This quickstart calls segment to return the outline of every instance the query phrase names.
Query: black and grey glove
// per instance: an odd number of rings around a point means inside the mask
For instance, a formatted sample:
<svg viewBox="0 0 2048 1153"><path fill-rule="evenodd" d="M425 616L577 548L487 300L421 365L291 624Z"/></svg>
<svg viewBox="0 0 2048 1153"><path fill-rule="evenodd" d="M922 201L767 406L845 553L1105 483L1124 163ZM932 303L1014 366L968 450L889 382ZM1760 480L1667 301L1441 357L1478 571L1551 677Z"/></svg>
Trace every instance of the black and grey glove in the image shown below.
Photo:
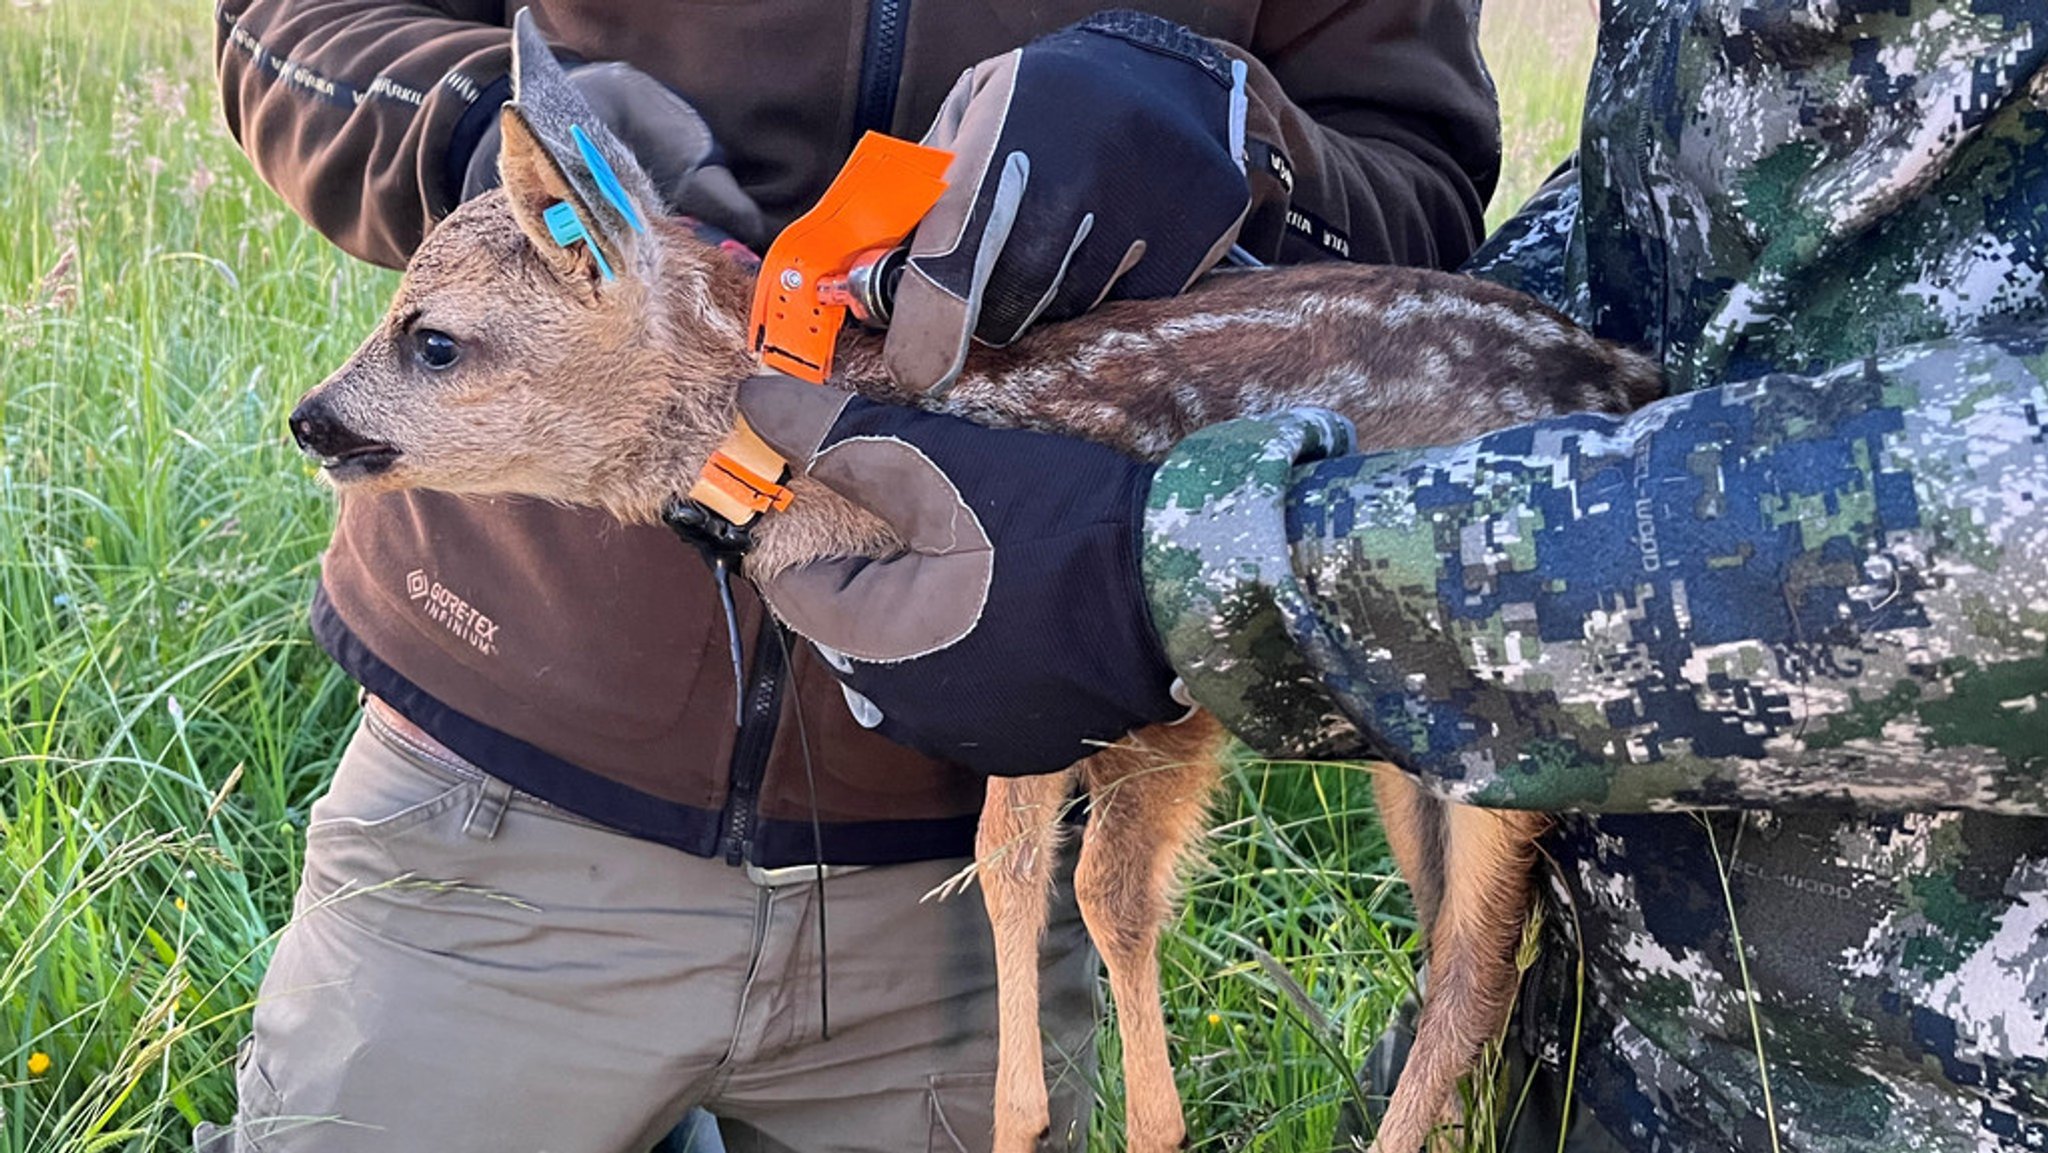
<svg viewBox="0 0 2048 1153"><path fill-rule="evenodd" d="M1153 468L1100 445L1040 432L986 429L952 417L871 402L784 377L761 377L743 384L739 402L750 426L804 473L890 522L909 546L896 558L820 560L757 583L776 614L815 644L840 675L857 718L896 741L985 773L1022 776L1058 770L1134 729L1188 715L1146 604L1139 567L1138 528Z"/></svg>
<svg viewBox="0 0 2048 1153"><path fill-rule="evenodd" d="M579 64L568 69L570 82L612 133L629 148L674 212L693 217L756 249L768 240L763 214L726 167L709 127L695 108L661 82L623 62ZM492 117L466 166L462 197L465 201L499 184L498 162L501 140L497 117Z"/></svg>
<svg viewBox="0 0 2048 1153"><path fill-rule="evenodd" d="M1246 66L1215 43L1163 18L1110 11L969 69L953 88L923 142L955 152L946 193L915 232L906 273L897 292L886 350L889 371L903 385L924 391L950 382L962 365L970 336L998 346L1011 342L1033 322L1077 316L1107 297L1148 298L1173 296L1221 259L1234 241L1252 200L1246 173Z"/></svg>

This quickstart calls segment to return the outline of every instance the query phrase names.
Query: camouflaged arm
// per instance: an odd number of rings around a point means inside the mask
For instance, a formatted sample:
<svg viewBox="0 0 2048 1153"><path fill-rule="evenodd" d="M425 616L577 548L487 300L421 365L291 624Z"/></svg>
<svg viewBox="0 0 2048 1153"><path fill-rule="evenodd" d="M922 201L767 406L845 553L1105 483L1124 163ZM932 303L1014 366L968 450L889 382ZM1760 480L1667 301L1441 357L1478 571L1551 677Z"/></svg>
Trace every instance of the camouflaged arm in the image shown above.
<svg viewBox="0 0 2048 1153"><path fill-rule="evenodd" d="M1295 574L1283 514L1292 475L1303 463L1348 453L1353 433L1345 419L1325 410L1304 408L1212 426L1189 437L1160 464L1150 488L1141 539L1143 573L1150 608L1170 660L1200 702L1257 751L1276 757L1344 756L1359 752L1359 733L1325 689L1320 669L1329 663L1309 656L1322 643L1316 615Z"/></svg>
<svg viewBox="0 0 2048 1153"><path fill-rule="evenodd" d="M1968 808L2048 816L2048 329L1915 345L1815 377L1776 376L1668 399L1627 418L1582 415L1553 419L1450 448L1330 459L1277 482L1270 464L1292 442L1284 420L1267 429L1261 457L1256 421L1197 434L1165 461L1150 504L1144 553L1152 606L1171 658L1196 697L1266 753L1379 751L1457 799L1504 807L1632 811L1704 806L1856 805L1876 809ZM1345 749L1339 715L1365 734Z"/></svg>

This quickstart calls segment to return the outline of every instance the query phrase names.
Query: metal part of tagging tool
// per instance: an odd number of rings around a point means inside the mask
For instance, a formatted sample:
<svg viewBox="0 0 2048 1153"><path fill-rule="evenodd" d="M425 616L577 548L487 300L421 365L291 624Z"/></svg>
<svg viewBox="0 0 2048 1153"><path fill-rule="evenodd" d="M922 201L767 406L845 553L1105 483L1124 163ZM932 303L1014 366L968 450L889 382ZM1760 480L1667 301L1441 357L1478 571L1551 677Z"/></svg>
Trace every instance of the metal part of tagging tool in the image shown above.
<svg viewBox="0 0 2048 1153"><path fill-rule="evenodd" d="M817 287L819 299L828 304L844 307L853 319L870 329L886 329L891 318L897 287L907 266L909 246L873 249L857 256L844 275L821 278Z"/></svg>

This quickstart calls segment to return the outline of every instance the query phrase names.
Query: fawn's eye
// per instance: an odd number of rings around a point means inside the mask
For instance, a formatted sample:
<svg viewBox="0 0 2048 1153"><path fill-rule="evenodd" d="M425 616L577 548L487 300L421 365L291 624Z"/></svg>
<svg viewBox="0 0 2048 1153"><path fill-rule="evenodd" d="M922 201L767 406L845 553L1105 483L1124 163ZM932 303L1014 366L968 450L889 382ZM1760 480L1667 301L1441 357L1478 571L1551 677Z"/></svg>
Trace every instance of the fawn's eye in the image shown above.
<svg viewBox="0 0 2048 1153"><path fill-rule="evenodd" d="M420 329L411 334L414 355L423 366L432 371L444 370L455 364L460 356L460 348L454 339L447 334L436 330Z"/></svg>

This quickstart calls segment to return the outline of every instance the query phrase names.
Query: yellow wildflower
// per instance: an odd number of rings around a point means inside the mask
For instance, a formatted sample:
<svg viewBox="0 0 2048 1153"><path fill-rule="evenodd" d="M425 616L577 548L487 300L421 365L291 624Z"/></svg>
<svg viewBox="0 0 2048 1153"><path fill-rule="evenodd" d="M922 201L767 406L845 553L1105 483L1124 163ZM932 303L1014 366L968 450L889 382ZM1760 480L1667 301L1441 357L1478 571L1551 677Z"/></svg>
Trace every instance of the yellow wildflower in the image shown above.
<svg viewBox="0 0 2048 1153"><path fill-rule="evenodd" d="M1219 1013L1211 1012L1207 1017L1208 1024L1213 1027L1220 1025L1223 1019Z"/></svg>
<svg viewBox="0 0 2048 1153"><path fill-rule="evenodd" d="M27 1065L27 1070L31 1077L39 1077L48 1072L52 1065L52 1059L47 1053L36 1051L30 1055Z"/></svg>

